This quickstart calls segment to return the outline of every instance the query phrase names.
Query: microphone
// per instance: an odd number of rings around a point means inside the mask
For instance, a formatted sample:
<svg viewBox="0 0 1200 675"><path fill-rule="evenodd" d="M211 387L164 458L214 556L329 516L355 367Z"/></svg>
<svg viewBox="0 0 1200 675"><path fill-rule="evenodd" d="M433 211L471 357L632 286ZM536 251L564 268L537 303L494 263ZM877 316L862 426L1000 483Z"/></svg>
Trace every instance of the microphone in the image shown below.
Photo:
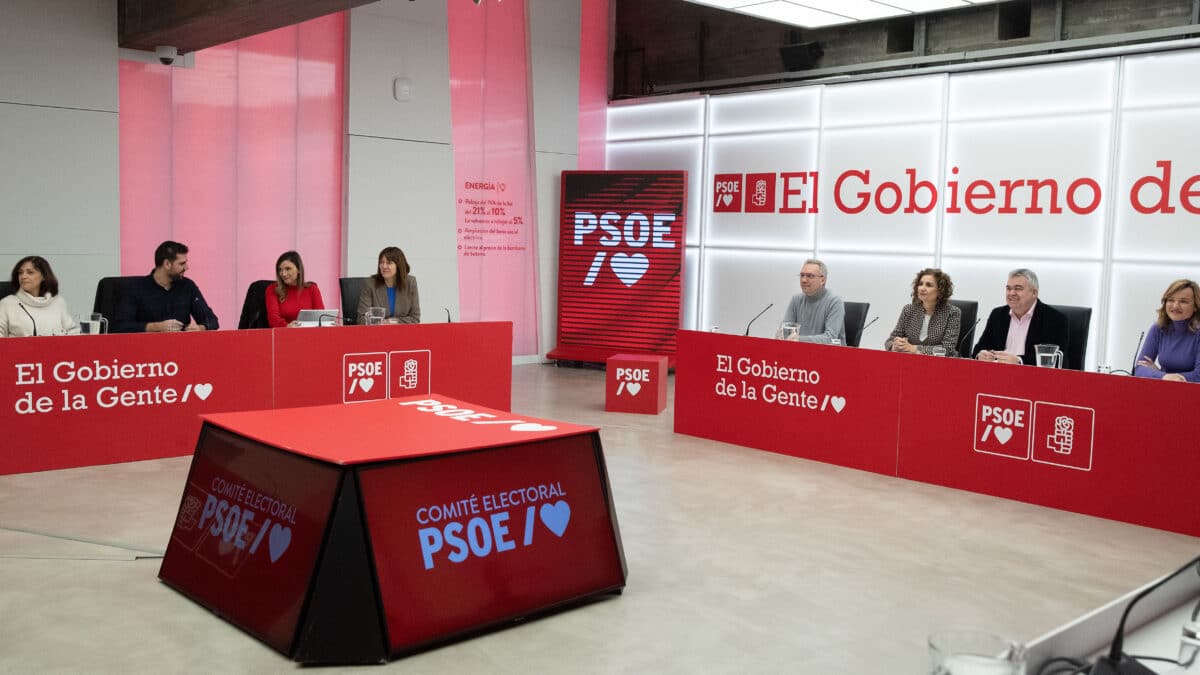
<svg viewBox="0 0 1200 675"><path fill-rule="evenodd" d="M450 311L448 307L444 307L443 309L445 310L447 318L447 323L452 323Z"/></svg>
<svg viewBox="0 0 1200 675"><path fill-rule="evenodd" d="M1089 672L1093 675L1139 675L1150 674L1154 672L1131 657L1123 653L1123 643L1126 621L1131 610L1137 602L1172 579L1200 563L1200 557L1196 557L1176 571L1145 589L1132 599L1125 608L1121 618L1108 655L1099 657Z"/></svg>
<svg viewBox="0 0 1200 675"><path fill-rule="evenodd" d="M1138 355L1146 333L1144 330L1140 333L1137 345L1133 353L1133 363L1129 372L1131 374L1133 374L1135 370L1137 365Z"/></svg>
<svg viewBox="0 0 1200 675"><path fill-rule="evenodd" d="M327 318L335 320L339 317L336 313L328 313L326 314L322 314L318 316L318 327L324 327L323 321Z"/></svg>
<svg viewBox="0 0 1200 675"><path fill-rule="evenodd" d="M32 316L25 307L22 303L17 303L23 311L30 319L31 323L33 327L33 336L38 336L36 322Z"/></svg>
<svg viewBox="0 0 1200 675"><path fill-rule="evenodd" d="M773 307L773 303L770 303L761 311L748 323L746 328L744 332L744 336L749 336L749 331L752 324L759 318L768 310Z"/></svg>
<svg viewBox="0 0 1200 675"><path fill-rule="evenodd" d="M968 335L972 335L975 329L981 321L981 317L977 318L970 331L964 332L960 338L957 345L956 344L956 349L960 355L964 354L962 347L962 343Z"/></svg>
<svg viewBox="0 0 1200 675"><path fill-rule="evenodd" d="M878 320L879 316L876 316L864 325L860 334L865 333L866 329L870 327L874 323Z"/></svg>

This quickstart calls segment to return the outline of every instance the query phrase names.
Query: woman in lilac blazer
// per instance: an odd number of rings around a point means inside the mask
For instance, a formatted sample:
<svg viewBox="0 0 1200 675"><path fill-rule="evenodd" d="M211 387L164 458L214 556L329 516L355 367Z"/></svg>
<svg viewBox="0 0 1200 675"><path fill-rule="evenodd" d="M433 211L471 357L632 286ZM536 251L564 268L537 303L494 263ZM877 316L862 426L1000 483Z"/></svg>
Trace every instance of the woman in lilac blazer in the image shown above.
<svg viewBox="0 0 1200 675"><path fill-rule="evenodd" d="M1134 372L1135 376L1172 381L1200 382L1200 285L1189 279L1180 279L1171 283L1163 294L1157 320L1147 331L1145 342L1139 354Z"/></svg>

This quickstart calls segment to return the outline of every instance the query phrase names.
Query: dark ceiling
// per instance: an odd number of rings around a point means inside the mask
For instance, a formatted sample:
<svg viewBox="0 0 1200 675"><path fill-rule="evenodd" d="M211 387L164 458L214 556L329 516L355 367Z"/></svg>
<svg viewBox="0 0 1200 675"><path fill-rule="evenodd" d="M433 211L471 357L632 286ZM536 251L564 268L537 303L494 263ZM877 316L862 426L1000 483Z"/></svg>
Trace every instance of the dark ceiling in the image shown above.
<svg viewBox="0 0 1200 675"><path fill-rule="evenodd" d="M175 46L181 54L214 46L370 3L376 0L119 0L119 47L152 51L158 46Z"/></svg>

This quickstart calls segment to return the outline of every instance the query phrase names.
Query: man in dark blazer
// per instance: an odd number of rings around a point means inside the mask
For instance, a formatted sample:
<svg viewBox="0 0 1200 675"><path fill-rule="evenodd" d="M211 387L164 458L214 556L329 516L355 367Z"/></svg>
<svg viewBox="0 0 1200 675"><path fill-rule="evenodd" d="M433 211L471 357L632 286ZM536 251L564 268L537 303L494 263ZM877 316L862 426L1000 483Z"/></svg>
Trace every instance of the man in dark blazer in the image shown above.
<svg viewBox="0 0 1200 675"><path fill-rule="evenodd" d="M981 338L974 348L973 355L977 360L1036 365L1035 344L1055 344L1064 352L1063 360L1067 362L1066 349L1068 342L1068 322L1066 316L1054 308L1038 301L1038 278L1032 270L1022 268L1011 271L1006 286L1006 305L995 308L990 314Z"/></svg>

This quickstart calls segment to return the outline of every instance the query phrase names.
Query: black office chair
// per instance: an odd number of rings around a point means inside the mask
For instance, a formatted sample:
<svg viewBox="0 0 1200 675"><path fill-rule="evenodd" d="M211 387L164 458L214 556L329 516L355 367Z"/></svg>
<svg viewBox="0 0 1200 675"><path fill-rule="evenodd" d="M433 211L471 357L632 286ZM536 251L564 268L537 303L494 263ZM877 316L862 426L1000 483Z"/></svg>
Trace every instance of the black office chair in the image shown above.
<svg viewBox="0 0 1200 675"><path fill-rule="evenodd" d="M1085 367L1085 359L1090 330L1090 319L1093 309L1089 307L1056 305L1055 308L1066 315L1068 323L1068 343L1065 348L1064 368L1082 371Z"/></svg>
<svg viewBox="0 0 1200 675"><path fill-rule="evenodd" d="M363 288L368 281L369 277L342 277L339 281L343 322L348 325L359 323L357 312L359 297Z"/></svg>
<svg viewBox="0 0 1200 675"><path fill-rule="evenodd" d="M870 304L863 302L844 302L845 314L844 313L845 343L849 346L859 348Z"/></svg>
<svg viewBox="0 0 1200 675"><path fill-rule="evenodd" d="M960 334L957 351L959 356L969 358L974 347L976 326L976 321L978 314L978 301L955 300L951 299L949 304L959 308L961 312L960 327Z"/></svg>
<svg viewBox="0 0 1200 675"><path fill-rule="evenodd" d="M0 298L5 297L13 293L15 289L13 287L10 281L0 281Z"/></svg>
<svg viewBox="0 0 1200 675"><path fill-rule="evenodd" d="M139 279L138 275L131 276L102 277L98 282L92 312L101 314L112 323L114 321L119 300L124 288L134 280Z"/></svg>
<svg viewBox="0 0 1200 675"><path fill-rule="evenodd" d="M244 300L238 327L240 329L269 328L267 317L265 294L268 288L275 280L258 280L251 283L248 288Z"/></svg>

